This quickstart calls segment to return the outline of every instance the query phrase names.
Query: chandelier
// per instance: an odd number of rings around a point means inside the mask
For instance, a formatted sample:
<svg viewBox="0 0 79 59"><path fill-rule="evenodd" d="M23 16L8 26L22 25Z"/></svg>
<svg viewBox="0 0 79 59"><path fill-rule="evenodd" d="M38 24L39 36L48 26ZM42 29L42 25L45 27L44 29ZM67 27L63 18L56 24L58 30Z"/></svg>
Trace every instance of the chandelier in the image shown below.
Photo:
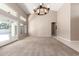
<svg viewBox="0 0 79 59"><path fill-rule="evenodd" d="M35 9L34 8L34 13L38 15L45 15L49 12L50 8L49 8L43 3L41 4Z"/></svg>

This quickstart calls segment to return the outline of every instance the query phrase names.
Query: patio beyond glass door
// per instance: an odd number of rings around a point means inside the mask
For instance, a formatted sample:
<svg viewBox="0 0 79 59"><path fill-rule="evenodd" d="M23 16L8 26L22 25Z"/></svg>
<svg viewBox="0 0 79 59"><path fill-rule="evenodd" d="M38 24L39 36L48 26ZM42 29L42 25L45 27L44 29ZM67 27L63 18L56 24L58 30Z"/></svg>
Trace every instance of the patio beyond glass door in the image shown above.
<svg viewBox="0 0 79 59"><path fill-rule="evenodd" d="M9 24L8 20L0 20L0 42L5 41L10 39L10 22Z"/></svg>
<svg viewBox="0 0 79 59"><path fill-rule="evenodd" d="M2 45L7 44L8 41L8 43L14 41L18 38L17 29L18 29L17 26L17 21L14 21L14 20L7 17L3 16L0 15L0 44ZM4 44L4 42L5 42L5 43Z"/></svg>

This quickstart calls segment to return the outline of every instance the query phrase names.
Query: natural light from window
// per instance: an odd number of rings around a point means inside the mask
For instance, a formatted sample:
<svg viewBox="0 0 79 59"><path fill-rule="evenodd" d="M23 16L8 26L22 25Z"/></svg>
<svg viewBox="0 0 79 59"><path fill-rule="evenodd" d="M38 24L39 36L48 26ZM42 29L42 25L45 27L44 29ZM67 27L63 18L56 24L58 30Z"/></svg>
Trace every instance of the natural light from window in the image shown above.
<svg viewBox="0 0 79 59"><path fill-rule="evenodd" d="M9 40L9 34L1 34L0 37L0 42L4 41Z"/></svg>
<svg viewBox="0 0 79 59"><path fill-rule="evenodd" d="M8 21L0 21L0 42L5 41L10 39L10 36L9 31L10 33L9 29L10 27Z"/></svg>
<svg viewBox="0 0 79 59"><path fill-rule="evenodd" d="M26 19L22 16L20 16L20 19L24 21L26 21Z"/></svg>

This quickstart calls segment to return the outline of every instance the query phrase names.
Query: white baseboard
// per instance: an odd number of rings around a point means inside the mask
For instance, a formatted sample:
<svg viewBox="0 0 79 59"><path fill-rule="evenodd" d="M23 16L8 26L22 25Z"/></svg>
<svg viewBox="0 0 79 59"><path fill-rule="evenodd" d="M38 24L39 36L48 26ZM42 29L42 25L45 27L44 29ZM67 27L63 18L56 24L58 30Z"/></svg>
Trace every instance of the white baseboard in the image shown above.
<svg viewBox="0 0 79 59"><path fill-rule="evenodd" d="M72 42L79 42L79 41L72 41L74 40L64 38L60 36L56 36L55 38L59 40L59 39L62 40Z"/></svg>
<svg viewBox="0 0 79 59"><path fill-rule="evenodd" d="M69 39L67 39L60 36L57 36L57 39L61 39L67 41L72 41Z"/></svg>
<svg viewBox="0 0 79 59"><path fill-rule="evenodd" d="M16 40L18 39L14 40L8 40L0 43L0 47L4 46L12 42L18 41Z"/></svg>
<svg viewBox="0 0 79 59"><path fill-rule="evenodd" d="M59 41L71 48L78 52L79 52L79 41L72 41L59 36L55 37L53 38L55 38Z"/></svg>

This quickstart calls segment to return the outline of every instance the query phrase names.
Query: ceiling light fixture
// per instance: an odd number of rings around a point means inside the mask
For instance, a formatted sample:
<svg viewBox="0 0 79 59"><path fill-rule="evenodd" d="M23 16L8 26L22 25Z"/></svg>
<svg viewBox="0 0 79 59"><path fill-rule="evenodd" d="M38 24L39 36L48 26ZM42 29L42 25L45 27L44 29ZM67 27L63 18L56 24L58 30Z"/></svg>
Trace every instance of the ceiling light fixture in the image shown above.
<svg viewBox="0 0 79 59"><path fill-rule="evenodd" d="M45 15L49 12L50 8L47 7L46 4L43 3L41 4L35 9L34 8L34 13L38 15Z"/></svg>

